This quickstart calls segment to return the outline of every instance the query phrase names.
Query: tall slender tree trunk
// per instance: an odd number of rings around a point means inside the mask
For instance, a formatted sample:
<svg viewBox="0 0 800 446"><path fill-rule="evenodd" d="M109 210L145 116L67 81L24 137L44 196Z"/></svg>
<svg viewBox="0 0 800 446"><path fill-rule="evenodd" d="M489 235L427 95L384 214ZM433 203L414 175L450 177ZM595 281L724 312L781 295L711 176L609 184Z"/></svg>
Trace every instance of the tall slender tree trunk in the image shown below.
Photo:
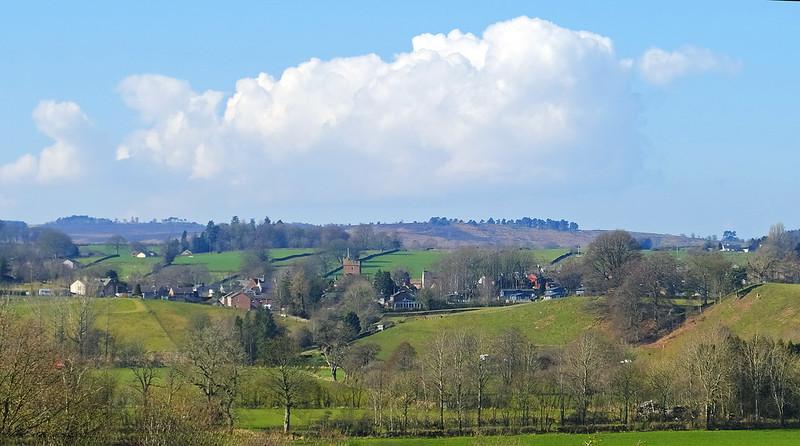
<svg viewBox="0 0 800 446"><path fill-rule="evenodd" d="M479 385L478 392L478 396L477 417L477 426L479 430L480 428L482 423L482 419L481 417L482 413L482 409L483 391L482 385Z"/></svg>
<svg viewBox="0 0 800 446"><path fill-rule="evenodd" d="M283 430L285 434L289 433L291 427L290 423L291 411L291 406L289 405L285 405L284 415L283 426Z"/></svg>
<svg viewBox="0 0 800 446"><path fill-rule="evenodd" d="M439 419L440 429L444 431L444 396L440 391L439 410Z"/></svg>

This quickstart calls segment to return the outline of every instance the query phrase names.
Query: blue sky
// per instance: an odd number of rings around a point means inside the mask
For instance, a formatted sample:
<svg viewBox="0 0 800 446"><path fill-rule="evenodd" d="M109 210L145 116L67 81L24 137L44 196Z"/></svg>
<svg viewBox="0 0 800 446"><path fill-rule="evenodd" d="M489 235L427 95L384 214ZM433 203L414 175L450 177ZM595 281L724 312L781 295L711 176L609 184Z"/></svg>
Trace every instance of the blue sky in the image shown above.
<svg viewBox="0 0 800 446"><path fill-rule="evenodd" d="M797 133L800 62L800 5L781 2L494 2L480 6L461 2L291 2L142 2L70 5L63 2L27 2L7 7L0 19L0 133L0 218L42 222L67 214L149 218L176 215L200 220L256 217L315 222L409 221L439 215L468 218L533 216L571 219L585 228L624 228L647 231L710 234L731 228L746 236L763 233L775 221L792 228L800 226L800 211L793 206L800 140ZM470 93L485 88L509 88L511 100L495 104L496 92ZM459 53L462 43L476 51L489 46L487 61ZM283 71L298 66L301 85L297 89ZM499 54L517 56L492 67ZM520 16L545 20L549 26L533 20L508 22ZM455 29L473 37L443 36ZM444 35L414 40L425 33ZM320 65L303 65L315 57Z"/></svg>

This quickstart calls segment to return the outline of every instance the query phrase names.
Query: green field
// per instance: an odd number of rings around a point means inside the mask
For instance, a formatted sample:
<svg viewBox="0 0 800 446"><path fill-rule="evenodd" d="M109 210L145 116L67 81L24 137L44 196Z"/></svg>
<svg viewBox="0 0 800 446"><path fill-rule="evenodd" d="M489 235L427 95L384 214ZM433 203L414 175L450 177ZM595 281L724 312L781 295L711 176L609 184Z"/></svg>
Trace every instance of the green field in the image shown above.
<svg viewBox="0 0 800 446"><path fill-rule="evenodd" d="M243 255L243 251L230 251L221 253L202 253L189 256L177 256L172 265L198 265L206 267L213 279L220 280L231 274L237 273L240 269ZM119 252L121 256L105 260L91 267L102 272L109 270L115 270L123 280L127 280L134 274L144 275L151 272L156 264L163 262L163 258L155 257L140 259L130 255L131 251L128 247L121 247ZM114 246L103 244L95 245L83 245L79 247L82 256L91 256L78 258L82 265L86 265L105 256L116 254ZM314 253L314 249L296 248L278 248L269 250L270 258L281 258L299 254ZM275 263L276 266L288 266L298 259L292 259ZM156 246L147 247L157 253L161 248Z"/></svg>
<svg viewBox="0 0 800 446"><path fill-rule="evenodd" d="M240 270L243 255L243 251L229 251L220 253L207 253L195 254L191 256L179 256L174 259L173 265L198 265L206 267L213 277L218 278L222 278L228 275L238 272Z"/></svg>
<svg viewBox="0 0 800 446"><path fill-rule="evenodd" d="M273 248L268 250L269 256L271 259L275 259L302 254L310 254L316 251L312 248Z"/></svg>
<svg viewBox="0 0 800 446"><path fill-rule="evenodd" d="M292 425L299 428L306 427L314 423L324 419L331 420L348 420L359 419L365 416L371 415L371 412L365 409L347 409L334 408L330 409L296 409L292 411ZM236 410L237 426L243 429L275 429L281 427L283 422L283 410L275 408L267 408L251 409L241 408Z"/></svg>
<svg viewBox="0 0 800 446"><path fill-rule="evenodd" d="M107 244L92 244L88 245L78 245L80 257L88 256L93 257L102 257L117 254L117 250L113 245ZM128 245L124 245L119 247L119 255L121 256L130 255L132 251ZM160 253L161 249L161 245L147 245L147 249L156 253Z"/></svg>
<svg viewBox="0 0 800 446"><path fill-rule="evenodd" d="M417 251L400 251L395 253L379 256L369 260L362 262L362 273L369 275L373 275L379 270L392 272L396 269L404 269L408 271L413 279L417 280L421 279L423 270L429 270L433 264L437 261L444 255L445 251L437 250L421 250ZM362 257L374 253L372 250L362 254Z"/></svg>
<svg viewBox="0 0 800 446"><path fill-rule="evenodd" d="M152 272L155 265L163 262L163 258L159 257L155 257L139 258L133 257L128 254L121 254L120 257L114 257L103 261L91 267L92 270L96 270L103 273L109 270L114 270L123 281L128 280L133 274L142 275Z"/></svg>
<svg viewBox="0 0 800 446"><path fill-rule="evenodd" d="M534 249L530 250L540 263L544 264L548 264L557 258L565 254L570 251L568 249L560 248L551 248L549 249Z"/></svg>
<svg viewBox="0 0 800 446"><path fill-rule="evenodd" d="M367 275L373 275L379 270L391 272L396 269L403 269L408 270L413 280L420 280L424 270L431 270L434 266L436 262L449 252L445 250L416 250L404 251L379 256L362 262L362 272ZM569 251L561 248L555 248L553 249L541 249L525 250L533 255L540 264L547 264ZM361 257L377 253L378 251L366 251L361 254Z"/></svg>
<svg viewBox="0 0 800 446"><path fill-rule="evenodd" d="M109 331L119 342L140 342L146 350L154 352L172 352L178 350L185 340L192 322L195 318L204 317L219 320L233 317L238 311L229 309L196 304L124 298L110 298L106 299L93 299L92 303L96 317L96 328ZM75 299L40 299L29 299L13 301L14 309L23 317L32 317L41 318L46 325L52 325L62 305L75 307L79 301Z"/></svg>
<svg viewBox="0 0 800 446"><path fill-rule="evenodd" d="M455 314L418 316L403 318L392 318L396 325L384 331L362 339L357 342L377 344L381 349L380 357L387 358L401 342L407 341L420 352L424 351L429 341L443 331L468 328L474 332L489 335L496 335L508 328L514 328L528 336L531 341L539 345L562 345L570 342L585 330L598 324L598 317L594 308L598 298L573 297L565 299L537 302L497 308L489 308Z"/></svg>
<svg viewBox="0 0 800 446"><path fill-rule="evenodd" d="M485 445L500 446L584 446L588 445L609 446L791 446L800 444L800 430L756 430L754 431L672 431L650 432L613 433L589 435L577 434L550 434L492 437L461 437L434 439L372 439L350 440L339 444L354 446L420 446L424 445L443 446L481 446Z"/></svg>

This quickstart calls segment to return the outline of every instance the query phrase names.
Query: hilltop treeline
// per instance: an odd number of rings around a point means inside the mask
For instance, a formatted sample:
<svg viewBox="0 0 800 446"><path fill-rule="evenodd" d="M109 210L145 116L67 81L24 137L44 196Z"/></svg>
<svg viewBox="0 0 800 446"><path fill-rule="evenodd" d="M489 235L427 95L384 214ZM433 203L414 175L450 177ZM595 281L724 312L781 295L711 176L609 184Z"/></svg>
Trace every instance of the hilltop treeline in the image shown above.
<svg viewBox="0 0 800 446"><path fill-rule="evenodd" d="M527 217L512 219L500 218L496 219L491 217L487 219L476 220L472 219L467 220L444 217L433 217L428 220L428 224L443 226L456 223L474 225L484 224L493 225L504 225L561 231L576 231L580 228L577 223L561 219L562 220L543 219Z"/></svg>
<svg viewBox="0 0 800 446"><path fill-rule="evenodd" d="M227 223L218 224L210 220L201 233L194 235L183 234L183 247L196 253L209 252L221 252L233 250L281 248L322 248L328 250L341 251L348 248L357 251L368 249L390 249L400 247L400 241L395 235L386 233L376 233L373 229L373 225L364 225L356 226L350 232L340 225L323 225L287 224L280 220L273 222L268 217L259 223L252 219L245 223L235 216Z"/></svg>

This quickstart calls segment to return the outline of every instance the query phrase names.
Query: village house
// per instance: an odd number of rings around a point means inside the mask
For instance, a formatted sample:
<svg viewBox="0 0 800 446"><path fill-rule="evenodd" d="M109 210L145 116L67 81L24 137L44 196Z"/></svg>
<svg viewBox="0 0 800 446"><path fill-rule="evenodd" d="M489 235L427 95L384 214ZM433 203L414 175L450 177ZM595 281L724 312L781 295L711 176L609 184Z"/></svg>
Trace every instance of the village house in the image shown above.
<svg viewBox="0 0 800 446"><path fill-rule="evenodd" d="M232 292L221 297L219 301L224 307L234 308L242 310L251 310L253 302L251 296L241 291L235 291L237 292Z"/></svg>
<svg viewBox="0 0 800 446"><path fill-rule="evenodd" d="M199 301L198 296L194 287L170 287L169 289L168 296L169 300L191 302Z"/></svg>
<svg viewBox="0 0 800 446"><path fill-rule="evenodd" d="M127 288L116 280L109 277L105 277L107 278L97 279L97 297L117 297L122 295L127 294Z"/></svg>
<svg viewBox="0 0 800 446"><path fill-rule="evenodd" d="M503 300L508 303L514 303L521 302L530 301L536 298L536 289L501 289L499 296L500 300Z"/></svg>
<svg viewBox="0 0 800 446"><path fill-rule="evenodd" d="M239 282L243 292L248 294L253 297L265 295L269 289L269 283L262 277L260 278L252 278L243 280Z"/></svg>
<svg viewBox="0 0 800 446"><path fill-rule="evenodd" d="M421 278L420 287L422 289L434 289L437 287L437 283L439 279L436 274L430 271L423 270Z"/></svg>
<svg viewBox="0 0 800 446"><path fill-rule="evenodd" d="M409 289L403 289L386 298L384 305L394 310L417 310L422 309L422 305L417 301L415 293Z"/></svg>
<svg viewBox="0 0 800 446"><path fill-rule="evenodd" d="M87 282L79 279L75 281L70 285L69 290L72 295L83 296L87 295Z"/></svg>
<svg viewBox="0 0 800 446"><path fill-rule="evenodd" d="M149 290L142 290L142 297L145 299L161 299L168 298L169 294L169 288L163 286L159 287L154 286Z"/></svg>

